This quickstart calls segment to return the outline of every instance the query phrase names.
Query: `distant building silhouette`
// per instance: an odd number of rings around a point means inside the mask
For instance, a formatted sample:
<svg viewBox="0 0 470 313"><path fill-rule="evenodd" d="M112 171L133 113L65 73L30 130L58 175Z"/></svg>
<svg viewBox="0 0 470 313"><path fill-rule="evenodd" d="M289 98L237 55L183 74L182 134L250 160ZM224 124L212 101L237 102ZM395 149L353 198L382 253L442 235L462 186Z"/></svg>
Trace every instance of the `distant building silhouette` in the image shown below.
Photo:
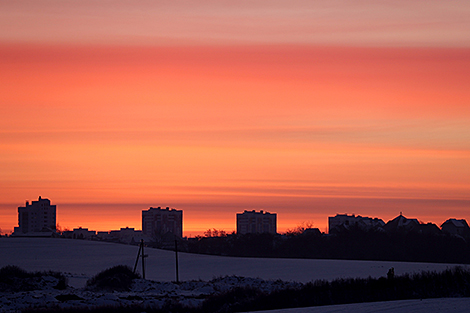
<svg viewBox="0 0 470 313"><path fill-rule="evenodd" d="M441 226L443 232L446 233L454 235L458 235L466 237L466 236L470 236L470 229L468 224L466 220L464 219L448 219L448 220L444 222Z"/></svg>
<svg viewBox="0 0 470 313"><path fill-rule="evenodd" d="M74 228L73 231L62 231L62 238L78 239L95 240L117 242L125 243L129 244L138 243L142 239L147 242L150 239L143 235L142 231L127 227L125 228L120 228L120 230L102 231L98 231L90 230L87 228L78 227L80 228Z"/></svg>
<svg viewBox="0 0 470 313"><path fill-rule="evenodd" d="M328 217L329 233L340 232L344 230L348 230L353 227L356 227L360 229L365 230L377 229L382 228L385 224L382 219L375 218L365 217L358 215L337 214L336 216L332 217Z"/></svg>
<svg viewBox="0 0 470 313"><path fill-rule="evenodd" d="M321 231L317 228L307 228L303 231L302 235L318 237L321 237L322 235Z"/></svg>
<svg viewBox="0 0 470 313"><path fill-rule="evenodd" d="M120 230L111 230L107 236L103 236L109 240L126 243L136 243L143 239L144 241L148 241L148 239L150 239L143 235L143 232L139 230L135 230L134 228L124 227L126 228L120 228Z"/></svg>
<svg viewBox="0 0 470 313"><path fill-rule="evenodd" d="M37 201L32 201L31 205L27 200L25 207L18 207L18 225L20 226L14 228L14 236L29 236L50 234L50 235L56 231L56 205L51 205L50 199L43 199L40 195Z"/></svg>
<svg viewBox="0 0 470 313"><path fill-rule="evenodd" d="M401 214L395 218L387 223L384 227L385 231L390 232L398 232L405 233L410 232L424 234L428 235L433 234L440 234L441 232L438 226L432 223L422 223L416 219L409 219L405 217Z"/></svg>
<svg viewBox="0 0 470 313"><path fill-rule="evenodd" d="M334 217L328 217L329 227L329 234L336 234L344 231L348 231L352 229L359 229L365 231L371 230L373 229L390 233L416 233L426 235L438 235L442 233L440 228L436 224L430 223L423 223L416 219L409 219L403 216L400 211L400 215L389 221L385 224L382 219L351 215L343 214L338 214Z"/></svg>
<svg viewBox="0 0 470 313"><path fill-rule="evenodd" d="M78 228L74 228L73 231L70 231L71 237L71 238L78 239L92 239L95 235L96 237L96 231L90 230L87 229L89 228L84 228L80 227ZM68 236L69 236L69 232L65 235Z"/></svg>
<svg viewBox="0 0 470 313"><path fill-rule="evenodd" d="M237 234L260 233L269 233L276 234L277 230L277 214L274 213L264 212L263 211L257 212L255 210L249 211L246 210L242 213L237 213L236 217L237 219Z"/></svg>
<svg viewBox="0 0 470 313"><path fill-rule="evenodd" d="M142 210L142 228L143 234L151 238L155 238L169 233L177 236L182 238L183 222L183 211L172 208L167 207L165 210L160 207L156 208L150 207L150 210Z"/></svg>
<svg viewBox="0 0 470 313"><path fill-rule="evenodd" d="M420 224L419 224L417 229L415 230L419 233L425 235L441 235L442 233L441 229L436 224L432 223L422 223Z"/></svg>
<svg viewBox="0 0 470 313"><path fill-rule="evenodd" d="M416 229L420 223L417 219L409 219L405 217L400 213L401 214L392 220L388 221L384 227L384 229L388 232L407 232L412 231Z"/></svg>

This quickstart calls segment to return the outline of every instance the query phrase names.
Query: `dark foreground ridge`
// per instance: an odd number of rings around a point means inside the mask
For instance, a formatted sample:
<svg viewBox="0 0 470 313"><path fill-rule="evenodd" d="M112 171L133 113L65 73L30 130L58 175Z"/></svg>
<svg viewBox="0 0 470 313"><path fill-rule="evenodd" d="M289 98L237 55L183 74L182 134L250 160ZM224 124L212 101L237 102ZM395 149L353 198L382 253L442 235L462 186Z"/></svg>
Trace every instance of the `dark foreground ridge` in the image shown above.
<svg viewBox="0 0 470 313"><path fill-rule="evenodd" d="M199 304L191 306L182 304L176 299L170 297L161 306L152 306L142 301L138 304L114 306L106 306L80 307L78 302L75 307L62 308L58 306L39 309L26 309L21 312L65 312L69 313L90 312L144 312L151 313L170 312L209 313L238 312L329 305L383 301L433 298L456 297L470 297L470 270L460 267L456 267L442 272L424 272L416 274L395 276L390 272L388 277L359 279L355 278L347 279L338 279L331 282L320 280L305 284L288 284L283 287L269 290L254 286L235 287L208 295ZM109 279L121 275L121 271L129 272L126 267L105 270L105 276ZM73 300L80 301L79 297L70 293L63 297L63 301ZM127 295L136 299L144 299L137 295Z"/></svg>
<svg viewBox="0 0 470 313"><path fill-rule="evenodd" d="M265 294L249 288L232 290L224 294L213 296L202 304L203 312L237 312L315 306L370 302L397 300L454 297L470 297L470 272L459 267L439 273L433 272L424 272L412 275L404 275L388 278L382 277L377 279L373 278L361 279L339 279L331 282L323 281L317 281L303 285L299 288L293 288L275 291Z"/></svg>

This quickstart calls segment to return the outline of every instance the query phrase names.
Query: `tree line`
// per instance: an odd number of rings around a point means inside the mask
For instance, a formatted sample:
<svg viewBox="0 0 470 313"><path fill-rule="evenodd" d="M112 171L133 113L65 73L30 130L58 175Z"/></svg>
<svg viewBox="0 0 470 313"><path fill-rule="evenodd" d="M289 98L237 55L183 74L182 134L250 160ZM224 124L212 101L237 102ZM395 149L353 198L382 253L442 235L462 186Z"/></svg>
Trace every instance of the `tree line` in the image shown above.
<svg viewBox="0 0 470 313"><path fill-rule="evenodd" d="M220 231L208 233L204 237L200 236L186 242L181 248L187 252L204 254L247 257L303 258L328 259L375 260L448 263L470 264L470 238L466 238L447 234L425 234L414 232L396 232L388 233L377 230L364 230L357 227L353 227L348 230L332 235L303 232L302 228L288 232L283 235L265 233L240 235L235 233L228 234Z"/></svg>

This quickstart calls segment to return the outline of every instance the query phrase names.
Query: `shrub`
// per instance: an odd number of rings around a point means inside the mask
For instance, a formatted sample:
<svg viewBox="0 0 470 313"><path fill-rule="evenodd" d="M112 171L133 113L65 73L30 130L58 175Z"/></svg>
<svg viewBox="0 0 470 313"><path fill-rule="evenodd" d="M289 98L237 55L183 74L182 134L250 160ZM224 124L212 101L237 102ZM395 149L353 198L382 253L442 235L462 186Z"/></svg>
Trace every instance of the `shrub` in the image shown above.
<svg viewBox="0 0 470 313"><path fill-rule="evenodd" d="M130 267L123 265L119 265L107 269L99 273L87 281L86 288L90 290L123 291L129 291L132 285L133 280L140 278L139 274L133 272Z"/></svg>
<svg viewBox="0 0 470 313"><path fill-rule="evenodd" d="M4 282L7 280L14 278L24 278L31 277L31 275L26 271L17 266L13 265L8 265L1 268L0 269L0 282Z"/></svg>
<svg viewBox="0 0 470 313"><path fill-rule="evenodd" d="M44 276L50 276L58 279L58 284L52 288L59 289L65 289L67 286L67 278L63 274L59 272L49 271L43 271L29 272L17 266L13 265L10 265L0 268L0 291L26 291L42 289L44 285L44 281L42 281Z"/></svg>
<svg viewBox="0 0 470 313"><path fill-rule="evenodd" d="M266 296L259 288L251 287L247 286L245 287L236 287L219 294L213 295L208 298L202 303L201 308L202 312L216 312L218 313L235 312L250 310L256 310L256 306L253 306L256 302Z"/></svg>

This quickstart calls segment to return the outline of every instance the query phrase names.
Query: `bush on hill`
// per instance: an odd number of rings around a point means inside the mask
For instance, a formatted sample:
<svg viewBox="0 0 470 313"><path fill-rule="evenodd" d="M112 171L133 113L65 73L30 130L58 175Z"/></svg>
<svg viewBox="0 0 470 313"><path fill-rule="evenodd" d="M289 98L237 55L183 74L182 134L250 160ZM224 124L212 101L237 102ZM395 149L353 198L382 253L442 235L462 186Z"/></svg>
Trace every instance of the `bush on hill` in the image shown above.
<svg viewBox="0 0 470 313"><path fill-rule="evenodd" d="M17 266L11 265L0 268L0 291L10 291L14 292L21 291L28 291L42 289L48 286L48 282L46 282L46 277L51 277L55 279L53 288L62 290L67 287L67 279L61 272L47 271L43 271L29 272Z"/></svg>
<svg viewBox="0 0 470 313"><path fill-rule="evenodd" d="M134 279L142 278L139 274L132 271L130 267L123 265L119 265L107 269L99 273L87 281L86 288L90 290L126 291L130 290Z"/></svg>

